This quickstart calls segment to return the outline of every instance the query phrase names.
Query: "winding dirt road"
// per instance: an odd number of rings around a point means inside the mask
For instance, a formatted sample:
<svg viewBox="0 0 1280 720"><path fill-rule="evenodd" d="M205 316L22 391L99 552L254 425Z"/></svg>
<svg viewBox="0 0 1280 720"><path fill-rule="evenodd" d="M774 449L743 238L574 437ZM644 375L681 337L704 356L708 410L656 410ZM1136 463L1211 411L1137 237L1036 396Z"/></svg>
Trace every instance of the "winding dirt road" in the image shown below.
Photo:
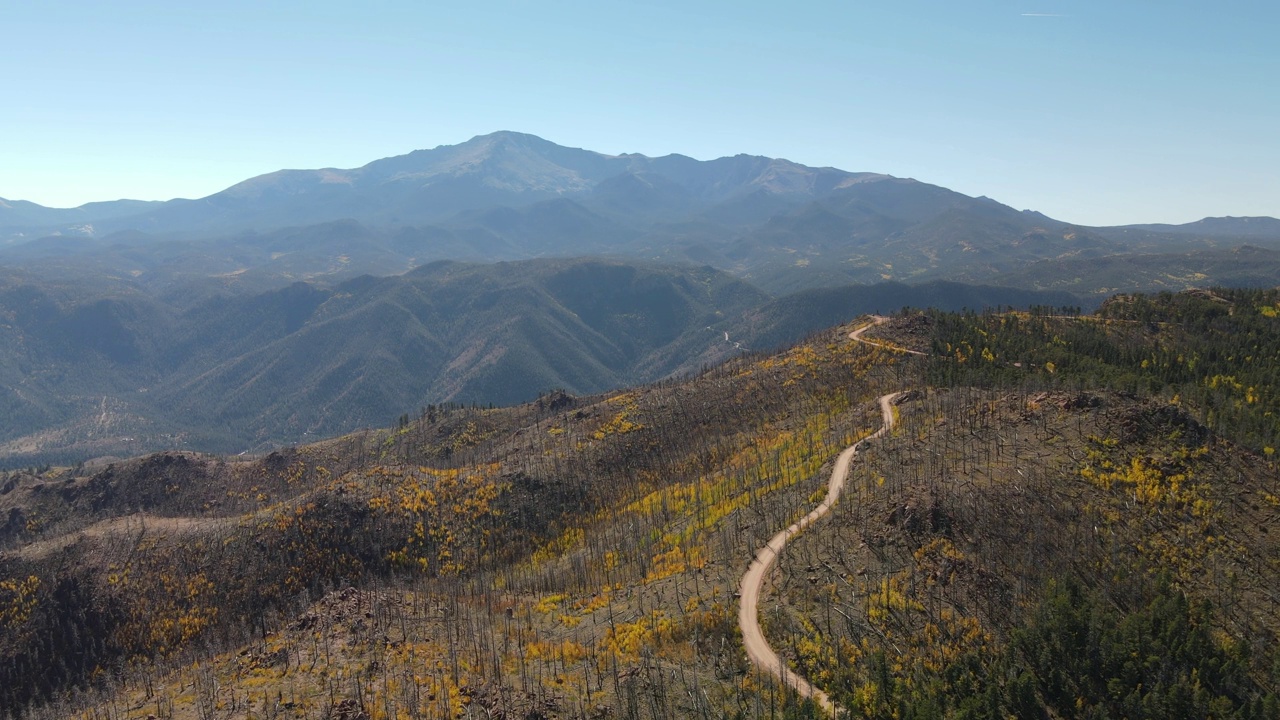
<svg viewBox="0 0 1280 720"><path fill-rule="evenodd" d="M836 708L826 693L789 669L764 638L758 620L758 603L765 577L788 540L828 513L843 491L850 464L862 443L881 437L894 426L893 401L905 392L900 391L882 396L878 400L882 414L882 426L876 432L842 451L837 458L829 480L828 491L823 501L806 516L778 533L759 550L740 583L740 604L739 621L748 658L759 668L776 676L788 687L793 689L803 697L811 698L831 716L836 716ZM923 353L864 340L861 336L867 329L884 322L888 319L874 315L871 323L850 333L851 340L918 355Z"/></svg>
<svg viewBox="0 0 1280 720"><path fill-rule="evenodd" d="M887 322L889 318L882 316L872 315L871 322L851 332L848 337L852 340L859 342L903 353L924 356L926 353L864 339L861 335L874 326Z"/></svg>
<svg viewBox="0 0 1280 720"><path fill-rule="evenodd" d="M114 536L140 538L147 535L177 538L223 525L234 523L236 519L222 518L172 517L153 516L142 513L137 513L100 521L79 530L30 544L15 550L0 552L0 556L8 554L29 560L37 559L59 551L83 538L103 539Z"/></svg>

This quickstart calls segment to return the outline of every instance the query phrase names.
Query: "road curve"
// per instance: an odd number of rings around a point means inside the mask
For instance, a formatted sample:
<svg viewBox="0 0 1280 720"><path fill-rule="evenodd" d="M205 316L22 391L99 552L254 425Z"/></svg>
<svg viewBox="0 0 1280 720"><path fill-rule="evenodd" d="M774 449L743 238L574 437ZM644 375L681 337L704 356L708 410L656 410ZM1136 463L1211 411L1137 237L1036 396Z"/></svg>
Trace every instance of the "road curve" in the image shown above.
<svg viewBox="0 0 1280 720"><path fill-rule="evenodd" d="M739 622L748 657L757 667L776 676L786 685L805 697L811 698L830 715L835 716L835 706L826 694L789 669L769 645L763 635L758 622L758 603L765 576L790 538L828 513L843 491L850 464L862 443L880 437L891 429L894 423L893 402L902 392L895 392L878 398L883 420L881 428L868 437L847 448L839 454L831 474L827 494L822 502L805 517L778 533L759 551L741 581Z"/></svg>
<svg viewBox="0 0 1280 720"><path fill-rule="evenodd" d="M828 513L843 491L850 464L862 443L880 437L894 426L893 401L904 393L900 391L882 396L878 400L882 414L882 426L876 432L842 451L837 458L829 482L827 494L822 502L805 517L773 536L767 544L759 550L740 583L740 602L739 623L748 657L757 667L778 677L783 683L804 697L811 698L831 716L836 716L836 708L826 693L789 669L768 644L763 635L758 621L758 603L765 576L790 538ZM910 354L921 355L925 353L863 339L862 334L873 326L886 322L888 318L880 316L871 316L872 322L851 332L848 336L851 340Z"/></svg>
<svg viewBox="0 0 1280 720"><path fill-rule="evenodd" d="M872 327L886 322L888 318L883 316L871 315L872 322L857 329L850 333L848 337L852 340L879 347L899 352L923 356L927 353L864 339L862 335Z"/></svg>

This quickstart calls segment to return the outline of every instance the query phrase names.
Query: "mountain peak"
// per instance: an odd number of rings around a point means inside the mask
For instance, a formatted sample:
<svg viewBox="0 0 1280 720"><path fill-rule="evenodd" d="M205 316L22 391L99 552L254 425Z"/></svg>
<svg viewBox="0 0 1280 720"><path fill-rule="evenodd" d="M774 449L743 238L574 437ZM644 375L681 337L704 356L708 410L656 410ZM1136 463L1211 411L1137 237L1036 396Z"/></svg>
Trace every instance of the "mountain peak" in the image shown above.
<svg viewBox="0 0 1280 720"><path fill-rule="evenodd" d="M462 145L474 143L490 143L505 142L509 143L551 145L555 144L536 135L507 130L500 130L486 134L476 135Z"/></svg>
<svg viewBox="0 0 1280 720"><path fill-rule="evenodd" d="M509 131L497 131L492 133L474 136L469 140L454 146L443 146L439 149L447 149L451 147L464 152L477 152L530 151L534 153L541 153L557 146L553 143L534 135Z"/></svg>
<svg viewBox="0 0 1280 720"><path fill-rule="evenodd" d="M1125 226L1134 229L1184 234L1191 233L1209 233L1223 236L1280 238L1280 219L1267 216L1222 216L1220 217L1205 217L1200 220L1180 225L1156 224Z"/></svg>
<svg viewBox="0 0 1280 720"><path fill-rule="evenodd" d="M1274 222L1278 219L1270 216L1207 216L1201 221L1212 221L1217 220L1247 222L1253 221L1264 222Z"/></svg>

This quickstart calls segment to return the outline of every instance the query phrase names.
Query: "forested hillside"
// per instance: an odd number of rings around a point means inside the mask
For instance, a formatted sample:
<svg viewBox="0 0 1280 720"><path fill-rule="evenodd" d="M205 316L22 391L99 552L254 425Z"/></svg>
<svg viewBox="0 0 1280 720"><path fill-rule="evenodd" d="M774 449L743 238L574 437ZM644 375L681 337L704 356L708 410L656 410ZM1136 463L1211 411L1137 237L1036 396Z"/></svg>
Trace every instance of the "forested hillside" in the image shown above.
<svg viewBox="0 0 1280 720"><path fill-rule="evenodd" d="M669 374L725 342L707 328L769 299L756 288L713 270L581 259L481 265L441 262L388 278L359 277L331 287L301 283L266 292L241 295L214 294L176 306L126 283L103 283L100 292L17 277L0 285L0 336L4 337L0 429L0 454L12 465L126 454L161 447L227 451L262 448L379 425L431 403L448 402L519 403L554 388L591 393ZM692 355L674 354L668 348L678 341L693 342Z"/></svg>
<svg viewBox="0 0 1280 720"><path fill-rule="evenodd" d="M783 659L854 717L1276 717L1280 670L1277 654L1280 488L1275 460L1276 338L1280 333L1276 291L1223 291L1114 299L1093 316L1067 311L903 314L867 333L877 346L848 337L861 323L824 330L785 352L746 354L691 378L585 398L557 392L505 410L435 404L391 427L254 458L161 454L79 472L58 467L0 475L4 551L0 558L0 704L10 716L87 718L664 717L799 717L820 714L744 659L735 590L755 550L822 499L834 455L880 426L876 397L900 390L892 433L863 445L833 515L805 530L781 554L758 609L767 639Z"/></svg>
<svg viewBox="0 0 1280 720"><path fill-rule="evenodd" d="M775 349L866 311L891 311L912 303L952 309L1074 301L1075 296L948 283L839 288L774 298L751 284L711 268L578 258L479 264L440 261L391 277L360 276L336 282L296 282L263 291L237 274L221 285L170 277L171 284L107 276L42 279L20 271L0 275L0 468L88 461L163 449L227 452L257 452L383 424L441 402L491 405L524 402L554 389L590 394L693 372L751 349Z"/></svg>
<svg viewBox="0 0 1280 720"><path fill-rule="evenodd" d="M1280 290L1219 289L1150 296L1122 295L1111 298L1093 315L1066 317L1043 310L1035 313L961 314L932 313L930 319L934 329L931 350L936 359L930 369L930 381L944 385L965 384L1011 387L1039 386L1075 389L1105 388L1158 399L1191 411L1209 430L1259 451L1280 446L1280 401L1276 386L1280 371L1280 334L1276 320L1280 315Z"/></svg>

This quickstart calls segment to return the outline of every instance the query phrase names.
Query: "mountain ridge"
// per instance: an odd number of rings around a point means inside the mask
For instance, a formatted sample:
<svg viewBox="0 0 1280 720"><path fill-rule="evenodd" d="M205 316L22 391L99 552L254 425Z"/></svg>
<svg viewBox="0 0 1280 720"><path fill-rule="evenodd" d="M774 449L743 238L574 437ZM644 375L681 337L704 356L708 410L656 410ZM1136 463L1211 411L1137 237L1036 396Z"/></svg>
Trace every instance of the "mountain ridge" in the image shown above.
<svg viewBox="0 0 1280 720"><path fill-rule="evenodd" d="M652 158L640 154L610 155L559 145L530 134L499 131L455 145L444 145L371 161L357 168L283 169L250 178L200 199L166 201L162 206L129 218L102 218L110 232L131 228L151 232L199 232L230 231L252 227L259 230L351 217L364 222L395 225L440 221L457 212L500 204L520 205L553 198L586 195L604 180L631 172L651 172L667 176L705 202L724 200L753 187L780 194L811 194L840 186L841 182L871 175L828 168L811 168L784 160L743 154L703 162L675 154ZM266 202L280 203L280 208L263 208Z"/></svg>
<svg viewBox="0 0 1280 720"><path fill-rule="evenodd" d="M0 228L49 226L73 222L93 223L160 211L162 215L174 212L168 208L227 205L264 196L287 197L328 185L334 188L418 182L446 177L484 176L480 185L500 193L526 194L529 200L587 192L603 181L626 174L651 173L673 178L702 196L723 199L753 187L776 193L824 193L859 182L884 179L919 182L880 173L849 171L829 166L807 166L784 159L743 153L701 161L676 152L654 157L636 153L609 154L561 145L527 133L500 129L453 145L443 144L374 160L354 168L281 169L248 178L209 195L194 199L93 201L73 208L46 207L30 201L0 198ZM1280 231L1280 220L1267 216L1245 217L1208 217L1184 224L1136 223L1112 227L1163 232L1253 235L1273 235ZM727 180L709 181L708 176L732 167ZM1046 216L1035 210L1022 210L1043 220ZM985 195L973 199L999 203Z"/></svg>
<svg viewBox="0 0 1280 720"><path fill-rule="evenodd" d="M1161 232L1170 232L1186 234L1203 233L1213 235L1224 235L1240 237L1280 237L1280 219L1268 216L1209 216L1196 221L1182 224L1164 224L1160 223L1128 225L1119 227Z"/></svg>
<svg viewBox="0 0 1280 720"><path fill-rule="evenodd" d="M1032 263L1124 255L1162 256L1248 243L1280 249L1280 220L1212 218L1182 226L1087 227L909 178L804 165L777 158L741 154L702 161L674 153L656 158L634 153L611 155L560 145L532 135L503 131L374 161L352 169L282 170L253 177L204 198L142 205L146 212L129 214L126 205L110 205L111 217L86 223L88 209L79 209L76 223L45 230L63 237L39 239L27 228L5 230L0 216L1 262L65 268L95 257L147 273L149 265L185 265L191 272L206 266L287 282L330 276L341 279L365 272L389 275L438 259L514 260L591 254L713 266L748 279L774 294L854 282L953 280L980 284L1016 275ZM288 250L263 251L283 233L296 238ZM239 265L226 263L228 254L247 258ZM336 227L349 227L346 238L333 236Z"/></svg>

